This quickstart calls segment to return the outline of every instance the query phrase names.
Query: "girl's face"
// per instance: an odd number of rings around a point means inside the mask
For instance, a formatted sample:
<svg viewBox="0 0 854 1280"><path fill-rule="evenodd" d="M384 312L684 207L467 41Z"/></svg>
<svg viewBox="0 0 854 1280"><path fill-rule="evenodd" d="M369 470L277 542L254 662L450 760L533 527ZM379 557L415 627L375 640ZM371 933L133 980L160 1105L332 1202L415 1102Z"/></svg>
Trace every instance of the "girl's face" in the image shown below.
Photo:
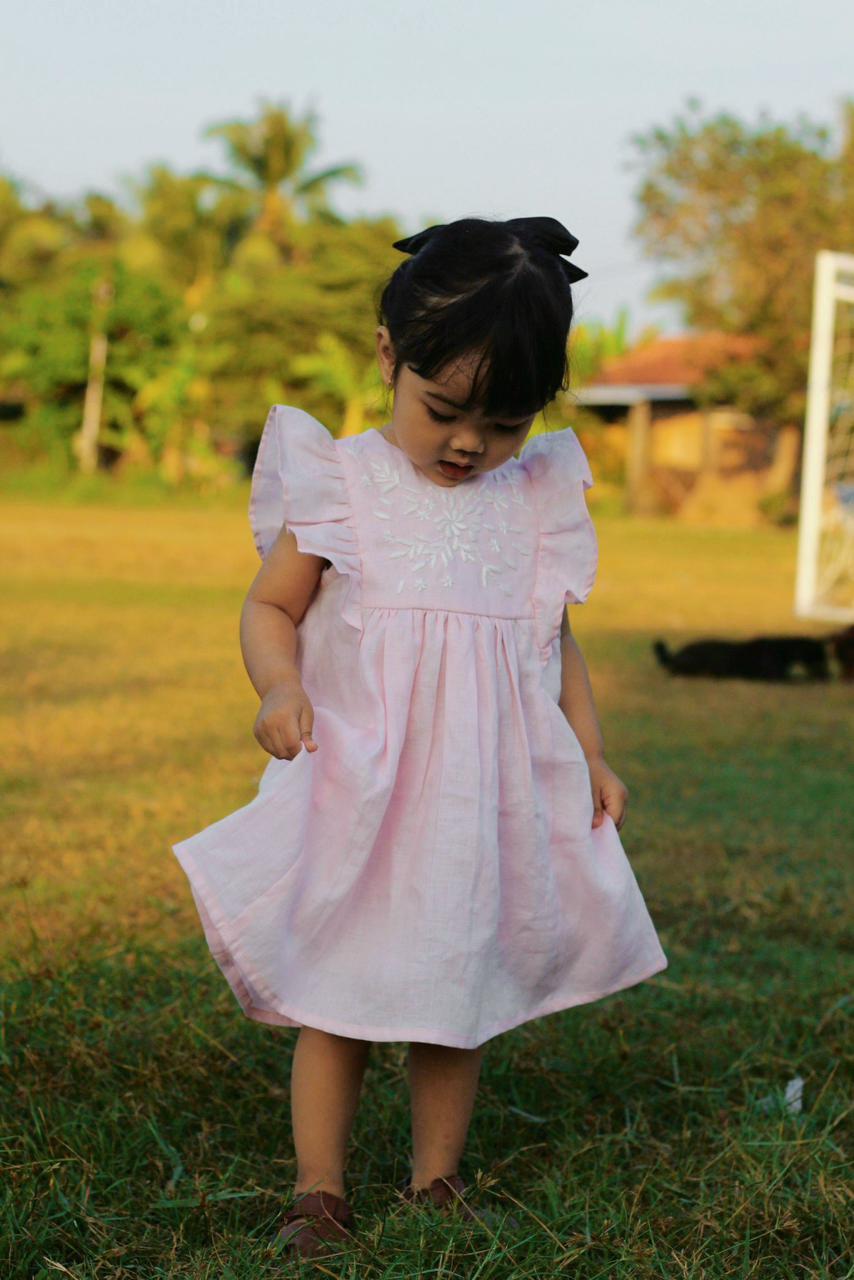
<svg viewBox="0 0 854 1280"><path fill-rule="evenodd" d="M454 487L465 483L466 479L501 466L522 446L536 415L520 419L485 420L477 409L465 412L458 407L468 399L475 360L473 359L456 367L439 382L422 379L407 365L398 374L391 422L381 431L385 438L399 447L430 480L443 487ZM390 386L394 356L387 327L381 325L377 331L377 355L383 379ZM466 465L466 470L455 471L447 463Z"/></svg>

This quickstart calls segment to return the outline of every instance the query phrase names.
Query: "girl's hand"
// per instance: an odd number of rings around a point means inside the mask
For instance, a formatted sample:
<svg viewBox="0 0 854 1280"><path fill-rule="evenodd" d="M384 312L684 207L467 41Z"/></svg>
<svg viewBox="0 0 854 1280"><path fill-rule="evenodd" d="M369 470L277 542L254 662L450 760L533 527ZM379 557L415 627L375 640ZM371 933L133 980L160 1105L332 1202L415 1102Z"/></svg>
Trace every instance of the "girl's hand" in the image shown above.
<svg viewBox="0 0 854 1280"><path fill-rule="evenodd" d="M602 757L595 757L588 760L592 794L594 803L593 829L602 825L605 811L610 815L619 831L625 820L627 806L628 790L625 785L606 763Z"/></svg>
<svg viewBox="0 0 854 1280"><path fill-rule="evenodd" d="M304 738L306 750L314 751L319 748L312 736L314 713L312 705L300 681L293 679L276 684L269 689L262 700L253 730L256 739L267 752L277 758L292 760L302 748Z"/></svg>

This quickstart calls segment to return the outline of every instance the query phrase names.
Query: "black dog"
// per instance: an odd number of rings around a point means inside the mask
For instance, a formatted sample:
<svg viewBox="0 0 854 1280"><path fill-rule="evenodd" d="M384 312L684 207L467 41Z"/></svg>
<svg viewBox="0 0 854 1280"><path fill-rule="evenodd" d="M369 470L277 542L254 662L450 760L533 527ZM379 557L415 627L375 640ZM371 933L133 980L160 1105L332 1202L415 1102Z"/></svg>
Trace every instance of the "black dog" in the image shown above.
<svg viewBox="0 0 854 1280"><path fill-rule="evenodd" d="M794 666L804 667L807 679L826 681L830 676L824 639L795 636L761 636L745 641L706 640L690 643L675 651L670 651L663 641L657 639L652 646L660 664L674 675L724 677L772 681L789 680Z"/></svg>
<svg viewBox="0 0 854 1280"><path fill-rule="evenodd" d="M825 637L829 644L840 667L840 679L847 682L854 681L854 624L843 630Z"/></svg>

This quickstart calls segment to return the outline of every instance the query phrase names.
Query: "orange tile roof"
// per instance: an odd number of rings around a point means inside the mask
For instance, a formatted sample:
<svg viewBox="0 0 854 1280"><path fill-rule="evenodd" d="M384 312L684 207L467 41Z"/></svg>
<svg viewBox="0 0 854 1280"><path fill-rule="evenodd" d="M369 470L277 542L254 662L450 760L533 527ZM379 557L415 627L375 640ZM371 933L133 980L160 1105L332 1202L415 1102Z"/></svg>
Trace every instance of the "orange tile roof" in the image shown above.
<svg viewBox="0 0 854 1280"><path fill-rule="evenodd" d="M763 341L753 336L710 331L705 333L656 338L638 345L622 355L608 358L590 382L596 386L618 386L667 385L692 386L700 382L707 372L729 361L745 360L755 354Z"/></svg>

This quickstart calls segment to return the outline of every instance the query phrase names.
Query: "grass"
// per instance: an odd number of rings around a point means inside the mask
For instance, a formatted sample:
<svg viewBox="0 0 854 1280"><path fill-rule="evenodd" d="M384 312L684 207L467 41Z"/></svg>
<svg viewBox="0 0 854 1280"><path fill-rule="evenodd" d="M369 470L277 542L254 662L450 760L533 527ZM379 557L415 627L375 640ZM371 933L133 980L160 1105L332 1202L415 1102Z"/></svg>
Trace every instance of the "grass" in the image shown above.
<svg viewBox="0 0 854 1280"><path fill-rule="evenodd" d="M591 673L610 762L630 788L630 811L622 836L670 962L667 972L625 992L523 1026L490 1042L462 1174L479 1185L478 1200L514 1212L520 1226L491 1233L395 1210L393 1185L409 1171L405 1044L375 1044L352 1142L348 1188L364 1229L359 1247L305 1273L352 1277L599 1278L840 1277L851 1274L844 1224L852 1212L845 1154L851 969L848 924L852 688L672 680L653 663L649 642L783 630L820 633L828 628L791 618L795 533L699 529L602 515L600 579L587 605L569 612ZM2 1179L0 1271L11 1278L238 1277L300 1273L264 1253L294 1178L287 1079L295 1032L245 1020L206 948L186 879L169 846L250 800L266 758L250 732L258 704L239 657L238 610L257 564L242 505L58 504L10 494L0 502L5 647L0 697L2 768ZM787 1110L782 1091L793 1076L804 1078L803 1111Z"/></svg>

